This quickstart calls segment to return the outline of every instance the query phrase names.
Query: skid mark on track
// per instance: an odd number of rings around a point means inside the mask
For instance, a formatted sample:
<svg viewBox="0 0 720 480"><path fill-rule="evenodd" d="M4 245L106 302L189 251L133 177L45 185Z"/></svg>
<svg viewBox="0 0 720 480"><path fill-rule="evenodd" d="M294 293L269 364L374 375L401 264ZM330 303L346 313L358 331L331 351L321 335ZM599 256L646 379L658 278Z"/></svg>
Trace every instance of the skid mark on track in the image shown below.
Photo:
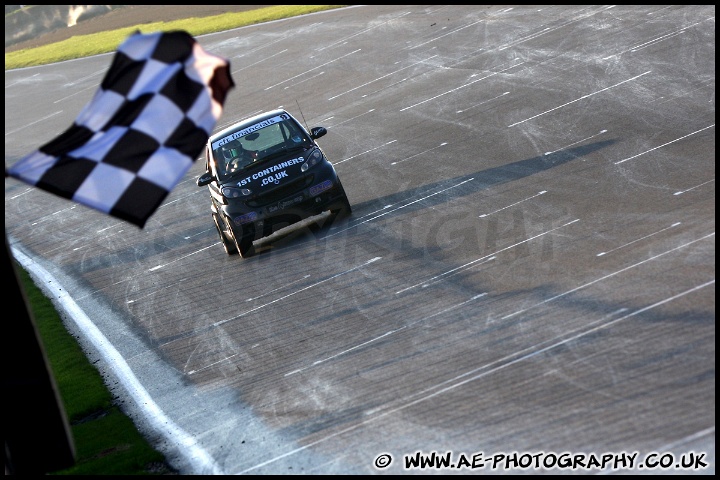
<svg viewBox="0 0 720 480"><path fill-rule="evenodd" d="M417 287L424 287L443 277L445 277L455 272L469 268L477 263L494 256L498 253L512 248L532 240L579 221L579 218L557 227L519 242L487 255L435 276L429 279L398 291L397 290L396 295Z"/></svg>
<svg viewBox="0 0 720 480"><path fill-rule="evenodd" d="M378 413L365 420L298 448L292 450L239 472L236 474L244 474L263 467L344 434L352 431L390 415L408 408L496 372L500 370L566 344L587 335L609 327L619 322L714 284L715 279L621 317L608 321L604 318L591 324L591 328L587 328L582 331L575 330L573 335L559 340L555 339L532 346L488 364L452 378L422 392L423 393L447 384L444 388L412 400L412 398L420 394L411 395L403 399L404 403ZM473 375L469 378L462 378Z"/></svg>
<svg viewBox="0 0 720 480"><path fill-rule="evenodd" d="M371 84L385 78L412 67L423 64L429 60L437 56L438 55L434 55L426 59L419 61L389 73L374 79L351 89L328 98L328 101L332 100L346 94L363 87Z"/></svg>
<svg viewBox="0 0 720 480"><path fill-rule="evenodd" d="M474 84L478 82L500 74L506 72L506 71L519 66L526 62L521 62L510 66L502 70L498 71L477 79L465 84L442 93L435 96L414 104L403 108L399 110L401 112L415 107L436 99L445 95L452 93Z"/></svg>
<svg viewBox="0 0 720 480"><path fill-rule="evenodd" d="M586 95L584 95L576 99L543 112L518 122L515 122L507 127L512 127L523 123L559 109L566 106L595 95L606 91L612 88L619 86L623 84L637 79L647 74L651 73L651 71L646 71L646 72L608 87Z"/></svg>
<svg viewBox="0 0 720 480"><path fill-rule="evenodd" d="M284 296L262 305L256 307L228 319L216 322L212 324L213 328L256 311L263 308L271 305L297 294L314 287L349 273L353 272L382 258L383 257L375 257L360 265L331 276L323 280L302 288Z"/></svg>
<svg viewBox="0 0 720 480"><path fill-rule="evenodd" d="M366 223L383 216L411 205L424 200L433 196L439 194L473 180L475 178L471 178L462 182L447 188L441 190L432 194L421 198L382 213L363 221L333 233L326 236L326 238L356 227L359 225Z"/></svg>
<svg viewBox="0 0 720 480"><path fill-rule="evenodd" d="M714 232L700 238L663 252L624 268L572 289L543 301L524 309L522 309L502 317L503 320L527 311L538 306L543 305L589 286L606 279L656 259L673 252L691 245L695 243L714 236L716 232Z"/></svg>
<svg viewBox="0 0 720 480"><path fill-rule="evenodd" d="M415 321L394 330L389 331L379 336L350 348L331 356L314 362L309 366L294 370L285 374L286 377L303 371L320 364L336 358L388 336L404 330L414 325L425 321L429 319L460 307L468 303L486 295L485 293L474 296L468 300L454 305L434 314Z"/></svg>

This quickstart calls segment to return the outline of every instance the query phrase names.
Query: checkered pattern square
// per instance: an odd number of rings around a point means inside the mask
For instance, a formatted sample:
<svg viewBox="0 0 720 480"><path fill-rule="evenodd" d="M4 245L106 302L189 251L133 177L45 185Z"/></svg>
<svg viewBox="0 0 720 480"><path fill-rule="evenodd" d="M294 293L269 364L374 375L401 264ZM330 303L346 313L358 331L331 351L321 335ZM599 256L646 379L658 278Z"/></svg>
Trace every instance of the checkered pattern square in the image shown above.
<svg viewBox="0 0 720 480"><path fill-rule="evenodd" d="M148 219L197 159L221 114L227 93L234 85L227 60L205 52L193 37L183 31L149 33L136 33L127 38L115 54L111 65L94 97L82 110L70 128L34 152L19 160L7 170L8 175L47 191L127 221L143 228Z"/></svg>

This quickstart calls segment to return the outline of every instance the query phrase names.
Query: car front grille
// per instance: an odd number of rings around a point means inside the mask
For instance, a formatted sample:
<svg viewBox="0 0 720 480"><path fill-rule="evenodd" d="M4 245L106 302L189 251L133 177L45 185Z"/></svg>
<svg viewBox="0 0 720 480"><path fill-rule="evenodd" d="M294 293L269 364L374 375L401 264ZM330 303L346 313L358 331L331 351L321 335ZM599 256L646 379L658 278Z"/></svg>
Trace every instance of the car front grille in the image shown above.
<svg viewBox="0 0 720 480"><path fill-rule="evenodd" d="M268 191L256 198L248 201L246 203L249 207L256 208L263 207L270 204L278 202L301 191L313 183L313 175L308 175L294 180L290 182Z"/></svg>

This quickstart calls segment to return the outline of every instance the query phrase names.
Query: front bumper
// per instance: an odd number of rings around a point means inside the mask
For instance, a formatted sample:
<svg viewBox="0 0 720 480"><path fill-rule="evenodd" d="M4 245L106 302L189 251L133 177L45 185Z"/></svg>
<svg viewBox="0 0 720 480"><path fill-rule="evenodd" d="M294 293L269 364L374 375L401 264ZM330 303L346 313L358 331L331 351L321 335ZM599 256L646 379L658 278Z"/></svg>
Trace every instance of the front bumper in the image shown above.
<svg viewBox="0 0 720 480"><path fill-rule="evenodd" d="M323 168L319 168L306 176L298 178L293 182L297 188L287 187L281 187L260 197L243 200L239 199L227 205L221 206L224 215L231 220L233 229L238 237L253 236L257 239L270 234L277 225L287 226L312 216L331 210L342 209L346 204L345 193L332 166L328 164Z"/></svg>

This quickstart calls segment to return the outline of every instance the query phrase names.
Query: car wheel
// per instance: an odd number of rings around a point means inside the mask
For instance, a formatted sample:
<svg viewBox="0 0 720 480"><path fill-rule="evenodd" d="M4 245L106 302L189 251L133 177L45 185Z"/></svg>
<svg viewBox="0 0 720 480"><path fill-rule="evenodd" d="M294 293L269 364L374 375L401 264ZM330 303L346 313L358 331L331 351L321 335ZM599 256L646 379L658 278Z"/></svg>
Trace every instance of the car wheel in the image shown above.
<svg viewBox="0 0 720 480"><path fill-rule="evenodd" d="M315 233L320 233L327 232L337 220L350 216L352 212L352 208L341 184L339 184L342 194L342 199L339 206L330 209L330 213L321 225L319 225L315 228L311 227L311 230Z"/></svg>
<svg viewBox="0 0 720 480"><path fill-rule="evenodd" d="M241 237L238 242L237 238L235 243L237 250L242 258L248 258L254 255L255 251L253 243L253 237Z"/></svg>
<svg viewBox="0 0 720 480"><path fill-rule="evenodd" d="M230 232L232 236L233 242L235 249L240 255L241 257L246 258L253 256L255 252L253 244L253 234L248 234L244 235L239 238L231 228Z"/></svg>
<svg viewBox="0 0 720 480"><path fill-rule="evenodd" d="M227 255L233 255L238 253L238 251L234 241L231 241L228 237L225 232L230 231L228 226L227 226L226 222L222 221L222 225L217 215L213 213L212 215L214 223L219 235L221 243Z"/></svg>
<svg viewBox="0 0 720 480"><path fill-rule="evenodd" d="M342 200L342 206L339 208L331 210L332 221L339 217L345 217L350 216L352 212L352 208L350 204L346 194L343 186L338 177L338 186L341 192Z"/></svg>

